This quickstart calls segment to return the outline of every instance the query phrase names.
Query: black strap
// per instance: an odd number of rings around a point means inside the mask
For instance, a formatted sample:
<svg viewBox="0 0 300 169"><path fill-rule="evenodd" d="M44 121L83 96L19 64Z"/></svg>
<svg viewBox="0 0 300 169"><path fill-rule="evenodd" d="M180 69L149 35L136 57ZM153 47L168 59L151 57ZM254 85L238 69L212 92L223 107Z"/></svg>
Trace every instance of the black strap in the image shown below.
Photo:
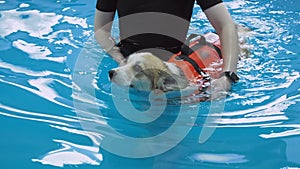
<svg viewBox="0 0 300 169"><path fill-rule="evenodd" d="M190 34L188 38L186 40L184 44L182 45L181 50L181 55L178 56L179 58L188 62L193 66L196 72L204 77L205 75L206 77L206 74L199 66L196 61L192 59L189 57L195 50L196 49L192 47L192 48L189 47L190 45L191 40L196 37L200 35L194 34ZM204 37L200 37L200 39L199 43L196 45L200 44L199 45L201 44L202 47L203 43L202 41L201 43L201 39L205 38Z"/></svg>
<svg viewBox="0 0 300 169"><path fill-rule="evenodd" d="M204 77L205 75L206 77L206 74L199 66L196 61L195 61L186 55L179 55L178 57L183 60L189 62L194 68L196 72Z"/></svg>
<svg viewBox="0 0 300 169"><path fill-rule="evenodd" d="M215 45L213 45L218 54L220 58L221 60L222 58L222 53L220 48Z"/></svg>
<svg viewBox="0 0 300 169"><path fill-rule="evenodd" d="M221 60L222 58L222 54L220 48L219 48L215 45L211 43L208 43L207 45L212 48L217 52L219 57L220 57Z"/></svg>
<svg viewBox="0 0 300 169"><path fill-rule="evenodd" d="M181 54L184 55L189 56L192 52L193 54L193 50L189 47L190 45L190 41L194 38L200 35L194 34L190 34L188 38L186 40L184 44L182 45L181 50Z"/></svg>

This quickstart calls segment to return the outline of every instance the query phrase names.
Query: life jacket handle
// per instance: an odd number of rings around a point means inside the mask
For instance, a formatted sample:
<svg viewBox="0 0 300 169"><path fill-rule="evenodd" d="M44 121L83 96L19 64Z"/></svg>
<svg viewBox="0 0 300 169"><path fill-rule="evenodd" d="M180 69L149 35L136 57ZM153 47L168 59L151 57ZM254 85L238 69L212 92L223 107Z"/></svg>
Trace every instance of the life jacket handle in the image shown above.
<svg viewBox="0 0 300 169"><path fill-rule="evenodd" d="M220 48L219 48L213 44L206 41L206 38L202 35L194 34L190 34L184 43L181 47L181 55L185 55L188 56L192 54L195 51L203 46L207 46L206 45L214 49L218 54L220 58L222 58L222 54ZM198 37L200 37L196 40L199 41L194 46L190 47L191 40L197 37Z"/></svg>

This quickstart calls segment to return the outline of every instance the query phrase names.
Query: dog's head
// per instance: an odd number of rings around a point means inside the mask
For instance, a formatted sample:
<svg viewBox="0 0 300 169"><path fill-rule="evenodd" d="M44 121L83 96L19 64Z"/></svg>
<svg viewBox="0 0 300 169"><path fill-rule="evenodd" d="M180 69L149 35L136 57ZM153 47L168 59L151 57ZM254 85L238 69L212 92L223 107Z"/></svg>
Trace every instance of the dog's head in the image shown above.
<svg viewBox="0 0 300 169"><path fill-rule="evenodd" d="M147 52L141 53L136 53L129 56L127 62L123 65L117 68L113 69L109 71L109 76L112 82L120 86L130 87L138 90L145 91L149 91L158 89L164 92L175 90L178 90L187 86L188 83L184 77L181 77L181 75L175 74L170 69L162 60L152 54Z"/></svg>

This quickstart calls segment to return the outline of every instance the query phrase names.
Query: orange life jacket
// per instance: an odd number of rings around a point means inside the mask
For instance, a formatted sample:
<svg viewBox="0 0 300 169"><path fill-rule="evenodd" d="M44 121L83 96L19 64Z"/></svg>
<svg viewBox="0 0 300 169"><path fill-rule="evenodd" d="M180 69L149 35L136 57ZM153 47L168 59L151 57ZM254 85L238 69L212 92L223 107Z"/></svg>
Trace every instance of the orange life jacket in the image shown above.
<svg viewBox="0 0 300 169"><path fill-rule="evenodd" d="M195 84L199 84L203 83L208 76L214 78L218 77L220 73L222 65L221 46L219 36L213 33L209 33L196 37L192 38L188 38L188 42L190 39L191 41L185 44L186 46L182 48L182 51L174 55L170 58L168 62L174 63L180 68L181 68L185 75L189 80L191 82Z"/></svg>

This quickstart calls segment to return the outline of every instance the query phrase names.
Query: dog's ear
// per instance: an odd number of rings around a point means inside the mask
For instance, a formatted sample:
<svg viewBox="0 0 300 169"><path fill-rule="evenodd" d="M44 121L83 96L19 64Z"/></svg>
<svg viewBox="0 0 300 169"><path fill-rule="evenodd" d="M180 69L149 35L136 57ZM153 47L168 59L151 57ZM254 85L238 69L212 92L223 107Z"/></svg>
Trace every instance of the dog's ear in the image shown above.
<svg viewBox="0 0 300 169"><path fill-rule="evenodd" d="M151 81L152 90L154 90L158 89L164 92L171 91L179 90L184 88L188 86L188 81L184 78L177 75L174 75L166 69L165 70L161 69L147 69L143 71L144 73Z"/></svg>
<svg viewBox="0 0 300 169"><path fill-rule="evenodd" d="M180 77L175 75L172 76L168 73L166 73L158 79L156 85L157 85L156 88L162 90L163 92L179 90L186 87L187 85L186 80Z"/></svg>
<svg viewBox="0 0 300 169"><path fill-rule="evenodd" d="M157 85L156 88L162 90L164 92L170 91L173 90L178 90L179 88L176 82L176 81L172 76L168 75L168 76L161 77L157 80L156 85Z"/></svg>

